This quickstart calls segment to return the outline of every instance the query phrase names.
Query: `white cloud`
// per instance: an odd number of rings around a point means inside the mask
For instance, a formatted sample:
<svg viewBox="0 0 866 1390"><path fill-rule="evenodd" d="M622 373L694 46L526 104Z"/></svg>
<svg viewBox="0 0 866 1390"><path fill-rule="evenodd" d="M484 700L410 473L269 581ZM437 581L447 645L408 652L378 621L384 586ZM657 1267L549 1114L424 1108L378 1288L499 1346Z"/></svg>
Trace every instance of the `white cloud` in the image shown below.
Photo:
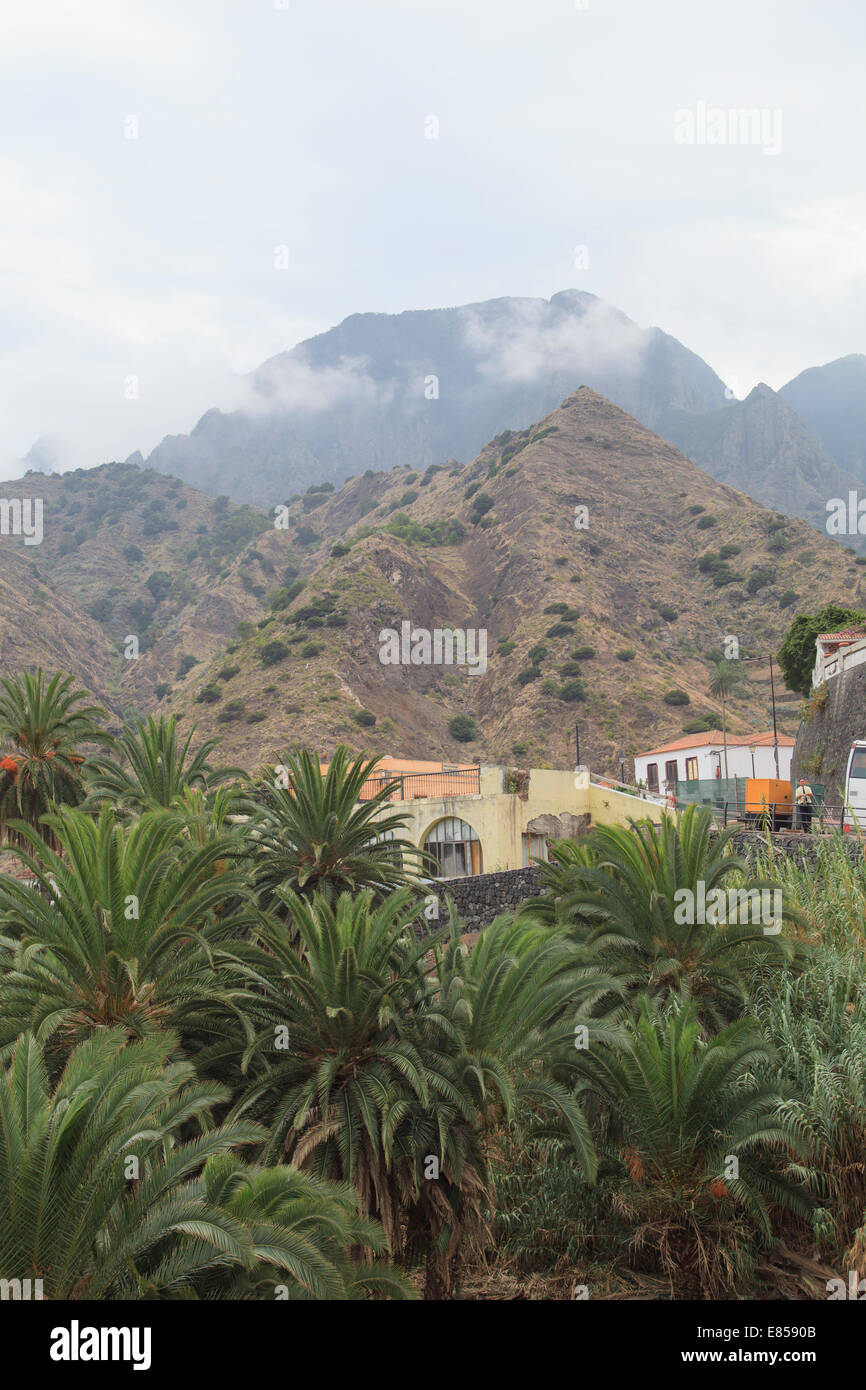
<svg viewBox="0 0 866 1390"><path fill-rule="evenodd" d="M536 300L520 300L510 307L508 318L485 321L476 310L466 309L462 315L466 345L476 354L482 374L492 379L534 383L538 378L569 375L577 382L592 368L596 373L614 365L624 374L638 372L649 334L612 307L598 300L589 304L580 316L552 317L547 303Z"/></svg>

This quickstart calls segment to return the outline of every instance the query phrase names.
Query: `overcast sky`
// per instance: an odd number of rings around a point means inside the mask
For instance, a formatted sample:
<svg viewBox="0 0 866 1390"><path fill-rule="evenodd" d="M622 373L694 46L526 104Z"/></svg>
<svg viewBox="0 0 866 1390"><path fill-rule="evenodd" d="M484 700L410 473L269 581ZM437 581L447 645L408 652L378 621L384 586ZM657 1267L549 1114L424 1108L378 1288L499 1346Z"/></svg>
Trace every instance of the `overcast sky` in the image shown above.
<svg viewBox="0 0 866 1390"><path fill-rule="evenodd" d="M864 0L656 0L409 0L2 0L0 13L0 455L6 477L39 435L59 439L61 466L85 466L152 448L166 432L188 431L205 409L237 400L238 377L269 356L355 312L455 305L503 295L548 296L571 285L601 295L643 325L656 324L684 341L743 396L759 379L777 387L807 366L866 349L866 191L864 187ZM756 107L782 122L778 154L759 144L682 144L675 139L675 112L698 110ZM286 269L275 266L275 248L286 246Z"/></svg>

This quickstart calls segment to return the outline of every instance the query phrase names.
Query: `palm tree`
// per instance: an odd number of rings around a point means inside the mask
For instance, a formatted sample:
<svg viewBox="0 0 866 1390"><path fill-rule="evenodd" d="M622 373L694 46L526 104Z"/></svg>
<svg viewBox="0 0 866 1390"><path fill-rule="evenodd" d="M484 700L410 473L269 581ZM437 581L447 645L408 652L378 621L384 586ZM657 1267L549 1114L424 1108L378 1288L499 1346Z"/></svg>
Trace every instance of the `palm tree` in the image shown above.
<svg viewBox="0 0 866 1390"><path fill-rule="evenodd" d="M746 1000L748 974L759 966L803 961L807 947L781 932L765 931L766 922L751 920L765 905L759 894L779 889L771 880L749 879L747 861L726 851L734 830L717 833L711 809L692 805L675 816L664 816L659 827L649 820L630 823L630 827L605 826L596 828L586 842L592 861L584 864L578 857L548 867L545 876L559 922L570 922L572 932L597 967L634 991L662 995L677 992L699 998L702 1019L718 1025L740 1012ZM698 910L719 889L724 895L724 918L730 901L736 921L714 921L712 912ZM783 892L781 919L800 925L805 919ZM726 895L736 885L736 902Z"/></svg>
<svg viewBox="0 0 866 1390"><path fill-rule="evenodd" d="M324 774L317 759L307 750L285 755L282 764L267 770L260 792L263 805L253 824L254 861L257 886L264 891L265 901L270 905L279 886L306 896L321 892L333 900L344 891L358 892L370 887L378 898L409 883L415 883L424 858L414 845L399 834L406 826L406 817L389 807L394 788L390 782L362 802L362 789L380 760L365 761L360 755L350 762L348 748L339 747Z"/></svg>
<svg viewBox="0 0 866 1390"><path fill-rule="evenodd" d="M232 1153L209 1158L203 1172L206 1201L244 1225L251 1235L256 1263L251 1266L236 1265L210 1273L202 1283L202 1296L230 1299L353 1300L380 1297L402 1300L418 1297L410 1284L397 1271L377 1259L352 1259L348 1252L362 1249L378 1255L385 1248L381 1226L358 1215L356 1194L345 1184L330 1183L291 1167L263 1168L246 1164Z"/></svg>
<svg viewBox="0 0 866 1390"><path fill-rule="evenodd" d="M178 738L176 716L155 718L150 716L124 728L116 744L125 767L107 759L98 759L91 781L90 802L97 804L106 799L131 812L173 807L183 800L189 791L208 793L230 778L241 780L246 776L241 769L213 766L209 758L220 742L216 739L205 740L192 755L190 751L195 731L193 727L183 743Z"/></svg>
<svg viewBox="0 0 866 1390"><path fill-rule="evenodd" d="M270 1135L262 1154L267 1163L284 1156L322 1176L351 1183L359 1195L362 1213L382 1219L392 1252L399 1247L400 1201L392 1187L393 1125L412 1097L426 1103L440 1081L417 1043L418 1021L412 1010L425 995L423 961L430 940L418 941L413 931L419 909L409 889L391 895L379 906L369 889L354 899L346 892L333 904L320 895L308 900L281 888L278 895L290 912L297 935L293 943L280 923L264 921L257 945L241 953L254 996L249 1006L257 1027L245 1056L244 1065L254 1078L235 1112L266 1115Z"/></svg>
<svg viewBox="0 0 866 1390"><path fill-rule="evenodd" d="M8 1070L0 1075L0 1263L5 1278L41 1278L44 1298L57 1299L251 1298L338 1299L413 1297L411 1289L391 1268L371 1259L355 1262L349 1257L355 1246L380 1251L385 1238L376 1223L359 1219L351 1193L286 1168L269 1170L243 1164L235 1151L264 1137L258 1126L244 1121L214 1125L211 1110L229 1099L226 1089L197 1081L192 1064L173 1061L178 1040L169 1032L130 1044L121 1028L94 1034L72 1052L53 1092L41 1051L31 1033L18 1039Z"/></svg>
<svg viewBox="0 0 866 1390"><path fill-rule="evenodd" d="M216 837L199 846L179 836L177 822L169 812L146 813L129 827L119 823L106 805L96 823L80 808L46 818L58 851L42 843L37 833L20 823L21 858L35 878L35 887L10 877L0 877L0 917L5 935L0 946L0 1046L9 1044L25 1027L35 1029L40 1039L62 1053L95 1029L118 1025L131 1037L141 1037L169 1023L180 1031L189 1047L202 1048L211 1042L223 1051L227 1035L235 1034L235 1047L241 1049L243 1004L221 962L228 946L257 916L242 873L224 866L237 852L232 837Z"/></svg>
<svg viewBox="0 0 866 1390"><path fill-rule="evenodd" d="M124 1029L108 1029L95 1033L72 1052L54 1091L37 1040L28 1032L17 1040L9 1068L0 1075L0 1266L6 1278L42 1278L44 1296L51 1299L131 1299L183 1296L206 1271L229 1264L251 1266L255 1261L252 1237L241 1221L208 1199L198 1175L207 1158L261 1138L259 1127L243 1121L214 1126L208 1112L228 1098L223 1088L197 1081L192 1064L168 1061L177 1043L169 1032L130 1044Z"/></svg>
<svg viewBox="0 0 866 1390"><path fill-rule="evenodd" d="M711 671L708 689L713 698L722 699L725 780L728 779L727 734L727 723L726 702L744 678L743 672L733 660L722 659L715 664Z"/></svg>
<svg viewBox="0 0 866 1390"><path fill-rule="evenodd" d="M770 1207L778 1204L806 1217L811 1205L803 1190L780 1175L784 1160L809 1152L801 1126L785 1112L782 1094L767 1075L773 1056L753 1020L739 1020L704 1042L695 1001L671 1001L662 1008L643 997L631 1036L616 1048L593 1047L576 1055L581 1074L577 1093L587 1106L594 1102L604 1123L603 1155L619 1172L621 1184L617 1199L621 1213L634 1224L632 1251L650 1250L680 1295L716 1299L736 1289L747 1271L748 1241L771 1242Z"/></svg>
<svg viewBox="0 0 866 1390"><path fill-rule="evenodd" d="M0 740L9 750L0 760L0 833L15 842L17 834L8 830L10 820L20 819L35 827L54 805L79 805L84 799L89 768L83 748L86 744L111 744L111 739L98 722L107 715L102 707L83 703L89 699L86 691L73 687L73 678L57 673L47 682L41 667L36 673L24 672L14 677L0 679Z"/></svg>
<svg viewBox="0 0 866 1390"><path fill-rule="evenodd" d="M450 1020L438 1009L424 963L432 938L416 939L417 905L410 890L394 893L378 906L370 889L354 900L345 892L333 904L320 895L308 900L279 889L298 932L293 945L283 927L272 924L261 932L261 955L247 955L252 987L257 991L259 1028L244 1060L254 1079L233 1113L253 1112L266 1122L270 1137L262 1153L266 1162L284 1153L295 1166L354 1187L362 1214L382 1222L391 1256L406 1264L427 1258L426 1297L445 1296L457 1248L469 1231L484 1234L487 1188L477 1108L458 1072ZM426 1165L435 1159L435 1177Z"/></svg>
<svg viewBox="0 0 866 1390"><path fill-rule="evenodd" d="M533 860L533 866L545 889L544 893L524 899L516 911L516 918L529 918L550 926L559 925L569 920L563 905L568 903L570 891L584 887L583 873L594 865L594 852L587 844L569 840L549 841L547 849L548 858Z"/></svg>
<svg viewBox="0 0 866 1390"><path fill-rule="evenodd" d="M270 1135L263 1154L268 1162L283 1152L298 1167L353 1184L363 1213L382 1221L391 1255L406 1263L426 1262L425 1297L449 1297L468 1241L485 1239L492 1191L484 1145L485 1127L524 1098L570 1134L581 1165L591 1179L595 1160L586 1125L566 1085L544 1071L574 1046L575 1013L615 987L584 968L575 945L539 927L503 923L488 929L471 958L460 941L457 919L435 936L416 939L417 906L406 889L377 906L370 889L355 900L346 892L333 904L319 895L309 901L279 889L296 927L296 940L275 924L262 927L260 944L244 954L257 1029L244 1061L253 1079L235 1114L251 1111L266 1122Z"/></svg>
<svg viewBox="0 0 866 1390"><path fill-rule="evenodd" d="M585 1028L593 1043L618 1036L615 1024L593 1017L597 1004L617 991L616 983L587 968L578 947L560 933L504 915L487 927L470 953L460 936L459 922L452 913L447 942L433 941L432 1008L436 1021L445 1020L447 1046L445 1073L462 1106L410 1106L400 1137L405 1164L413 1171L414 1190L406 1210L406 1251L423 1254L426 1262L425 1299L450 1297L469 1243L490 1239L487 1217L495 1203L488 1149L490 1130L512 1121L519 1108L530 1107L537 1123L565 1136L573 1162L589 1184L595 1183L598 1159L587 1121L568 1084L577 1028ZM421 1158L445 1154L438 1181L424 1180Z"/></svg>

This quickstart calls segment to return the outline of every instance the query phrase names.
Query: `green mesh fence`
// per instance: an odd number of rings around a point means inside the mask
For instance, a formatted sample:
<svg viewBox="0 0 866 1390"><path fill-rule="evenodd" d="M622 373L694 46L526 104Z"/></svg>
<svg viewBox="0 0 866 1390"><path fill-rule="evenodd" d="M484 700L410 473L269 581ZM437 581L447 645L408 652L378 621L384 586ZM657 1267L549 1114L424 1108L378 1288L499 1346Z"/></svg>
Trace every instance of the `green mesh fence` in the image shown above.
<svg viewBox="0 0 866 1390"><path fill-rule="evenodd" d="M735 820L745 816L746 786L747 778L712 778L676 782L676 797L678 808L693 804L710 806L719 817ZM813 796L813 816L818 817L822 814L826 786L810 780Z"/></svg>

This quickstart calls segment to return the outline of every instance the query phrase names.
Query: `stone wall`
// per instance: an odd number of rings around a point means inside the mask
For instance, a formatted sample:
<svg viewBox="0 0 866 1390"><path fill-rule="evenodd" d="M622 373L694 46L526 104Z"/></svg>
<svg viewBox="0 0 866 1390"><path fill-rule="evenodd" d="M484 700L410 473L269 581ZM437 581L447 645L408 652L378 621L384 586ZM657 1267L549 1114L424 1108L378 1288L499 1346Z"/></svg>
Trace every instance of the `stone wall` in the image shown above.
<svg viewBox="0 0 866 1390"><path fill-rule="evenodd" d="M432 920L430 924L434 928L447 919L446 895L452 897L462 922L462 929L465 933L474 932L489 924L496 916L542 891L542 883L537 870L531 867L448 880L438 880L430 889L436 892L441 903L439 924Z"/></svg>
<svg viewBox="0 0 866 1390"><path fill-rule="evenodd" d="M844 780L852 740L866 738L866 664L844 672L826 683L827 699L825 706L810 720L802 723L798 732L792 766L792 779L794 783L801 775L826 785L825 799L828 805L840 806L844 799Z"/></svg>
<svg viewBox="0 0 866 1390"><path fill-rule="evenodd" d="M771 837L774 850L787 855L802 864L809 865L815 862L821 837L799 833L784 834L775 834ZM739 854L751 859L757 850L766 852L766 837L760 833L749 831L738 831L732 838L732 848ZM854 861L863 857L863 847L857 835L845 835L842 841L845 853Z"/></svg>

